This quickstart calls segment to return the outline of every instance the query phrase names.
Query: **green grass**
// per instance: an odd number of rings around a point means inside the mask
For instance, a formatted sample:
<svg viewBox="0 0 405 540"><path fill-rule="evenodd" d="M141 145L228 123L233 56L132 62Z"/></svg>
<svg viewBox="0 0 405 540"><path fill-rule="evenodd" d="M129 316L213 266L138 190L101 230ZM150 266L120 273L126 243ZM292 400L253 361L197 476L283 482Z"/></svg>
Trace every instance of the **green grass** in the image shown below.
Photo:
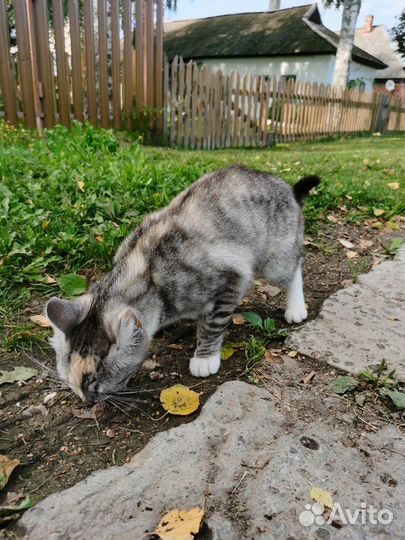
<svg viewBox="0 0 405 540"><path fill-rule="evenodd" d="M56 290L46 282L46 274L56 277L89 269L106 270L118 244L142 219L145 214L166 205L178 193L204 173L235 163L240 163L276 174L293 183L305 174L320 174L323 180L316 196L310 197L305 207L308 230L316 231L316 223L344 204L347 208L347 219L351 221L372 217L375 208L384 210L383 220L401 213L405 210L405 139L401 137L374 137L311 143L283 144L271 149L257 150L186 151L161 148L143 147L131 135L76 125L70 130L60 127L46 131L43 139L26 130L16 130L0 122L0 334L9 334L7 326L21 307L27 304L32 292L46 295ZM394 191L386 185L390 182L400 182L401 189Z"/></svg>

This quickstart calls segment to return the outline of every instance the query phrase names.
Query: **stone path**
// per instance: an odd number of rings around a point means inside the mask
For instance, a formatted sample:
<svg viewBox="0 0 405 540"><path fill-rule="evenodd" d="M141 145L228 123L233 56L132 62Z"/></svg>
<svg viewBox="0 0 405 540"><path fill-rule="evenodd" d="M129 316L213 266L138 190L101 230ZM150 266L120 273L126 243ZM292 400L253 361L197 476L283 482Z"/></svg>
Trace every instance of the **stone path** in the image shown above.
<svg viewBox="0 0 405 540"><path fill-rule="evenodd" d="M356 373L378 363L385 359L391 368L395 368L398 379L405 380L405 246L403 246L393 261L383 262L370 273L359 276L356 284L337 292L324 302L321 312L316 319L301 327L299 331L292 333L287 341L287 345L303 354L322 360L341 369Z"/></svg>
<svg viewBox="0 0 405 540"><path fill-rule="evenodd" d="M127 465L97 472L70 489L50 496L25 513L19 523L20 532L29 540L140 540L155 527L164 513L174 508L188 509L196 505L205 507L206 527L202 540L364 540L405 540L405 438L396 426L365 424L348 405L349 401L330 394L323 380L310 385L299 384L307 368L304 363L286 356L282 365L273 365L272 377L280 382L277 392L236 381L224 383L207 402L196 420L159 434ZM401 250L395 261L384 263L353 286L337 293L326 301L319 317L296 332L289 340L289 345L307 355L312 355L341 368L356 372L384 358L404 377L403 300L405 250ZM335 502L340 504L343 512L334 523L316 522L309 490L313 485L331 493ZM348 523L348 512L360 512L355 524Z"/></svg>

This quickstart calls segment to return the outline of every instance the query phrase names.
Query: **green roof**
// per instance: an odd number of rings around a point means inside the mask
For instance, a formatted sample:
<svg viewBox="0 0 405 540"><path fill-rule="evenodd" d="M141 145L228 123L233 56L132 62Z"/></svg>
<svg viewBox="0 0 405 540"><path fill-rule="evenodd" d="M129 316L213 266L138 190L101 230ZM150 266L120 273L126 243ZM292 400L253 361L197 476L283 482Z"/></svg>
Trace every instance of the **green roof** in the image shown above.
<svg viewBox="0 0 405 540"><path fill-rule="evenodd" d="M186 60L208 58L274 56L296 55L335 54L340 36L323 26L317 6L313 4L274 11L234 14L198 19L168 22L164 26L164 49L170 61L177 55L181 56ZM355 46L351 57L357 62L371 66L377 69L383 69L387 66L375 57Z"/></svg>

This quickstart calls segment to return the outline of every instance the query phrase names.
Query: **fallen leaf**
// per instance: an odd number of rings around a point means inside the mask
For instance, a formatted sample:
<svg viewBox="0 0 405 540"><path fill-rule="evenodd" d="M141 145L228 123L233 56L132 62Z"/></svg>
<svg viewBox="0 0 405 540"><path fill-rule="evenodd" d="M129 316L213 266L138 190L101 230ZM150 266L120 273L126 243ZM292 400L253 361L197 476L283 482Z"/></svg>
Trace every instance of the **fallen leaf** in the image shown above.
<svg viewBox="0 0 405 540"><path fill-rule="evenodd" d="M366 397L365 394L357 393L355 395L355 400L357 405L361 407L364 405Z"/></svg>
<svg viewBox="0 0 405 540"><path fill-rule="evenodd" d="M354 283L352 279L345 279L341 281L341 285L344 287L347 287L353 285L353 283Z"/></svg>
<svg viewBox="0 0 405 540"><path fill-rule="evenodd" d="M164 378L164 374L157 371L151 371L149 374L149 376L152 381L159 380Z"/></svg>
<svg viewBox="0 0 405 540"><path fill-rule="evenodd" d="M109 438L114 438L116 436L116 432L113 428L109 428L105 431L105 435Z"/></svg>
<svg viewBox="0 0 405 540"><path fill-rule="evenodd" d="M315 371L311 371L303 377L302 381L304 384L308 384L314 377L316 374L316 372Z"/></svg>
<svg viewBox="0 0 405 540"><path fill-rule="evenodd" d="M335 215L333 214L331 214L327 216L327 218L330 222L335 223L335 224L340 223L340 219Z"/></svg>
<svg viewBox="0 0 405 540"><path fill-rule="evenodd" d="M48 406L49 407L53 406L56 396L57 398L57 393L56 391L46 394L43 400L43 404Z"/></svg>
<svg viewBox="0 0 405 540"><path fill-rule="evenodd" d="M294 358L297 356L298 352L296 351L290 351L287 353L289 357Z"/></svg>
<svg viewBox="0 0 405 540"><path fill-rule="evenodd" d="M183 346L179 344L172 343L167 346L168 349L177 350L183 350Z"/></svg>
<svg viewBox="0 0 405 540"><path fill-rule="evenodd" d="M10 492L12 491L7 492L6 497L6 501L7 505L9 505L14 504L20 500L24 497L24 493L22 489L20 492Z"/></svg>
<svg viewBox="0 0 405 540"><path fill-rule="evenodd" d="M20 459L16 459L10 460L6 455L0 455L0 490L4 488L7 483L10 476L13 471L20 463Z"/></svg>
<svg viewBox="0 0 405 540"><path fill-rule="evenodd" d="M49 275L50 274L45 274L45 282L48 284L55 284L57 283L55 278Z"/></svg>
<svg viewBox="0 0 405 540"><path fill-rule="evenodd" d="M376 207L373 211L374 215L377 217L378 217L384 214L385 212L385 210L381 209L377 209Z"/></svg>
<svg viewBox="0 0 405 540"><path fill-rule="evenodd" d="M233 324L238 325L244 325L246 321L242 315L243 314L236 314L232 317L233 323Z"/></svg>
<svg viewBox="0 0 405 540"><path fill-rule="evenodd" d="M405 409L405 393L399 391L382 388L379 392L381 396L388 397L389 397L395 406L397 408L402 410Z"/></svg>
<svg viewBox="0 0 405 540"><path fill-rule="evenodd" d="M275 364L284 363L284 362L280 355L277 354L270 350L266 350L265 357L265 358L268 363Z"/></svg>
<svg viewBox="0 0 405 540"><path fill-rule="evenodd" d="M392 315L385 317L389 320L394 321L398 321L401 320L397 317L393 315Z"/></svg>
<svg viewBox="0 0 405 540"><path fill-rule="evenodd" d="M341 243L344 247L349 249L354 248L354 244L351 242L344 239L338 239L339 243Z"/></svg>
<svg viewBox="0 0 405 540"><path fill-rule="evenodd" d="M198 507L195 507L187 511L175 509L168 512L163 516L153 533L159 536L161 540L193 540L195 534L199 533L202 519L204 515L204 510Z"/></svg>
<svg viewBox="0 0 405 540"><path fill-rule="evenodd" d="M358 257L358 253L354 251L350 251L350 250L346 252L346 255L348 259L352 259Z"/></svg>
<svg viewBox="0 0 405 540"><path fill-rule="evenodd" d="M398 190L400 186L398 182L390 182L392 183L388 183L387 185L390 189L394 190Z"/></svg>
<svg viewBox="0 0 405 540"><path fill-rule="evenodd" d="M83 192L84 192L84 188L85 184L84 181L80 180L78 180L77 183L77 185L80 191Z"/></svg>
<svg viewBox="0 0 405 540"><path fill-rule="evenodd" d="M371 240L363 239L359 239L358 242L359 248L362 250L366 249L372 246L373 245L373 241Z"/></svg>
<svg viewBox="0 0 405 540"><path fill-rule="evenodd" d="M333 507L333 499L332 494L318 487L314 486L312 486L310 492L310 498L323 505L324 507L331 508Z"/></svg>
<svg viewBox="0 0 405 540"><path fill-rule="evenodd" d="M148 370L153 370L158 367L160 367L160 364L156 361L152 359L148 359L143 363L142 367Z"/></svg>
<svg viewBox="0 0 405 540"><path fill-rule="evenodd" d="M233 355L236 351L237 350L231 347L227 347L225 344L221 349L221 360L226 360L232 357Z"/></svg>
<svg viewBox="0 0 405 540"><path fill-rule="evenodd" d="M267 284L257 288L258 293L263 293L270 297L274 297L281 293L281 289L275 286L269 285L271 284Z"/></svg>
<svg viewBox="0 0 405 540"><path fill-rule="evenodd" d="M73 409L72 412L73 416L80 419L88 419L97 420L101 415L103 411L103 407L101 403L97 403L90 409Z"/></svg>
<svg viewBox="0 0 405 540"><path fill-rule="evenodd" d="M46 328L50 327L51 326L49 320L44 315L40 314L41 315L34 315L29 317L30 320L34 323L41 327Z"/></svg>
<svg viewBox="0 0 405 540"><path fill-rule="evenodd" d="M10 513L21 512L19 511L25 510L33 506L33 502L30 500L28 496L26 498L17 505L11 506L0 506L0 516L2 516L6 515Z"/></svg>
<svg viewBox="0 0 405 540"><path fill-rule="evenodd" d="M178 384L166 389L162 390L160 394L160 400L164 409L171 414L178 415L188 415L198 409L199 405L199 394L196 392L183 385Z"/></svg>
<svg viewBox="0 0 405 540"><path fill-rule="evenodd" d="M37 370L33 368L29 368L21 366L17 367L14 367L13 371L4 371L0 370L0 385L7 383L19 382L28 380L37 374Z"/></svg>
<svg viewBox="0 0 405 540"><path fill-rule="evenodd" d="M73 274L67 274L56 279L57 283L62 291L66 296L77 296L83 294L87 291L87 284L85 278L79 275Z"/></svg>
<svg viewBox="0 0 405 540"><path fill-rule="evenodd" d="M341 376L337 378L326 382L332 389L334 391L339 394L343 394L354 389L358 386L358 381L350 376Z"/></svg>
<svg viewBox="0 0 405 540"><path fill-rule="evenodd" d="M45 406L41 404L39 405L32 405L30 406L22 412L22 415L27 417L31 417L33 416L42 414L43 415L48 415L48 410L44 407Z"/></svg>

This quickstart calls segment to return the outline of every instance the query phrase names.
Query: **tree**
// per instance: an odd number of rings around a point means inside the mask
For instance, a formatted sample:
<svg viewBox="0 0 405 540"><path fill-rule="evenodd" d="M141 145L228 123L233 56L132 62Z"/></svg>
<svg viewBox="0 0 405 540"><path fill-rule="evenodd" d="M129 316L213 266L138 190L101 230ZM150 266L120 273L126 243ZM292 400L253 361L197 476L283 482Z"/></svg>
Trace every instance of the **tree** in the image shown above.
<svg viewBox="0 0 405 540"><path fill-rule="evenodd" d="M334 6L338 8L343 6L342 20L339 43L337 50L334 74L332 84L341 88L346 88L348 83L349 77L351 57L354 40L356 24L359 12L361 8L361 0L324 0L325 6Z"/></svg>
<svg viewBox="0 0 405 540"><path fill-rule="evenodd" d="M395 41L397 42L398 50L402 57L405 58L405 9L398 18L399 20L398 24L391 29L391 34Z"/></svg>

